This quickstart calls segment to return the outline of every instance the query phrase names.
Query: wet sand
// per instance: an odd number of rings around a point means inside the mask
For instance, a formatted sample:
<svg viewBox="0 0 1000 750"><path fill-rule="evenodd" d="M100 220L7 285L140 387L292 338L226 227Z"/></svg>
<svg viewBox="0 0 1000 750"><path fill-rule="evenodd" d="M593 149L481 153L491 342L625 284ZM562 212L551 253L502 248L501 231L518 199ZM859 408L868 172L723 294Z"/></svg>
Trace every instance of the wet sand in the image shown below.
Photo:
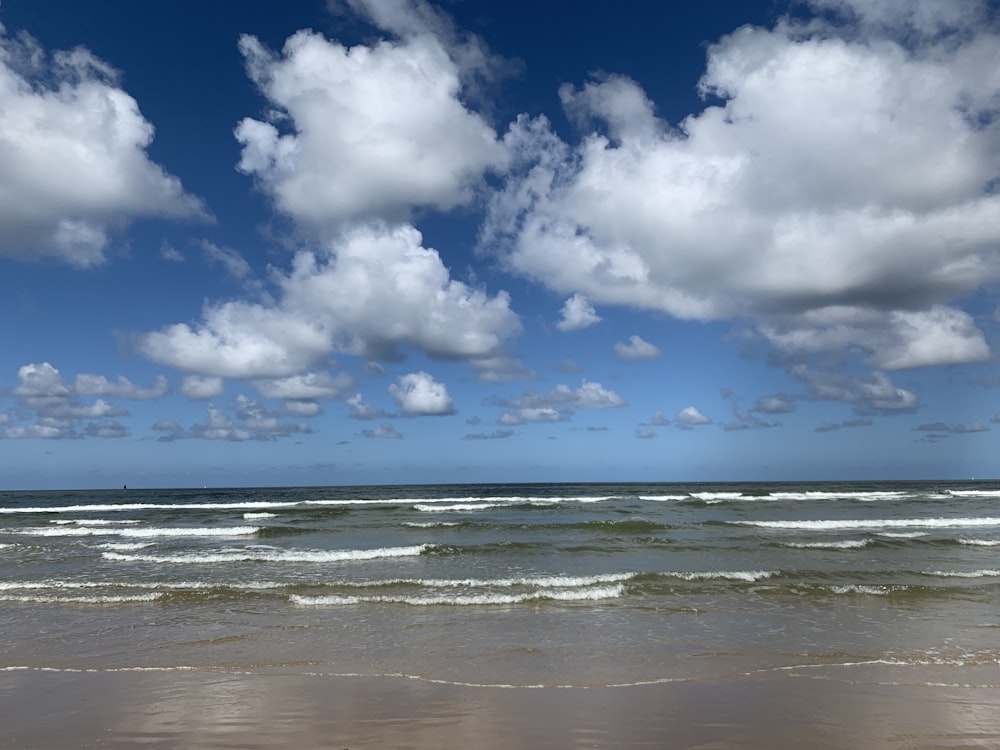
<svg viewBox="0 0 1000 750"><path fill-rule="evenodd" d="M1000 675L994 667L976 685L899 683L894 680L931 677L887 670L859 675L866 682L811 676L780 675L724 681L693 681L611 688L502 688L433 683L405 677L353 677L300 674L243 674L197 670L93 672L14 670L0 673L0 747L22 750L58 750L73 748L394 748L420 750L467 747L488 750L575 748L674 748L772 750L963 748L1000 748Z"/></svg>

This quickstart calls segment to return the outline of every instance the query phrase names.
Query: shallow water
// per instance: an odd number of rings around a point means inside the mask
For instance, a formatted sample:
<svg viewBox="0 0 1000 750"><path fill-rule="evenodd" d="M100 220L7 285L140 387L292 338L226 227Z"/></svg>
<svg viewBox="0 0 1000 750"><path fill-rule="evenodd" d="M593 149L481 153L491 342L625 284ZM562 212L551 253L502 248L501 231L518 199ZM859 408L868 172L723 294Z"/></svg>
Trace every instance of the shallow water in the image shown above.
<svg viewBox="0 0 1000 750"><path fill-rule="evenodd" d="M463 685L600 687L715 680L738 681L792 675L865 682L865 670L893 670L893 682L917 686L936 681L993 689L1000 683L1000 506L1000 484L978 483L459 486L2 493L0 501L0 669L203 669L235 674L403 676Z"/></svg>

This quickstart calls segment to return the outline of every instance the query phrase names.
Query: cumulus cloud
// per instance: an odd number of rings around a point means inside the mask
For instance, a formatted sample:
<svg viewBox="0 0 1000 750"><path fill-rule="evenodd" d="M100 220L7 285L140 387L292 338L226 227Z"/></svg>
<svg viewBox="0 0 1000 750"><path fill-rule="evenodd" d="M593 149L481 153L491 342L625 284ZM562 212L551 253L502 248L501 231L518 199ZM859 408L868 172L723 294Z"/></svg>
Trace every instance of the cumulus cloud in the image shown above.
<svg viewBox="0 0 1000 750"><path fill-rule="evenodd" d="M524 407L511 411L503 411L497 420L499 424L511 426L532 423L546 423L568 421L573 413L571 409L558 409L550 407Z"/></svg>
<svg viewBox="0 0 1000 750"><path fill-rule="evenodd" d="M527 408L564 407L586 409L617 408L625 406L627 402L616 393L603 387L600 383L584 379L579 387L575 390L564 384L559 384L546 393L540 394L532 390L526 391L523 396L511 399L491 398L489 403L521 409Z"/></svg>
<svg viewBox="0 0 1000 750"><path fill-rule="evenodd" d="M146 388L133 384L127 377L119 376L115 382L110 381L104 376L88 374L77 374L75 381L74 389L77 394L84 395L98 395L125 399L140 400L155 399L164 396L169 390L169 385L165 377L160 375L155 378L152 386Z"/></svg>
<svg viewBox="0 0 1000 750"><path fill-rule="evenodd" d="M185 192L179 180L150 160L146 152L153 139L153 126L142 116L137 102L119 86L117 72L82 47L48 54L27 34L8 37L0 25L0 187L0 255L24 261L49 257L83 268L104 262L111 234L140 217L203 218L207 215L201 201Z"/></svg>
<svg viewBox="0 0 1000 750"><path fill-rule="evenodd" d="M113 418L129 415L129 411L100 398L90 403L80 403L80 395L104 395L115 398L140 399L156 398L167 391L165 380L158 379L152 388L142 390L123 377L113 384L103 376L81 375L77 378L82 390L67 384L58 369L47 362L26 364L18 369L18 384L6 393L16 400L18 406L13 413L4 413L0 423L0 438L12 439L31 438L59 439L89 437L121 437L128 434L128 430Z"/></svg>
<svg viewBox="0 0 1000 750"><path fill-rule="evenodd" d="M311 31L299 31L287 40L280 55L267 49L253 36L243 36L238 43L250 77L281 118L277 123L245 117L234 132L242 147L239 170L255 177L260 188L274 199L277 208L301 224L326 231L352 219L407 220L411 208L418 206L447 210L470 201L486 170L503 168L506 155L492 128L462 101L463 84L459 65L434 33L413 33L416 22L382 12L376 19L403 38L348 48Z"/></svg>
<svg viewBox="0 0 1000 750"><path fill-rule="evenodd" d="M484 440L505 439L511 437L515 434L513 430L496 430L489 433L474 433L466 434L463 438L463 440Z"/></svg>
<svg viewBox="0 0 1000 750"><path fill-rule="evenodd" d="M361 394L355 394L346 400L350 408L348 416L353 419L366 420L382 419L388 417L394 416L381 409L368 404L363 401Z"/></svg>
<svg viewBox="0 0 1000 750"><path fill-rule="evenodd" d="M671 420L665 416L662 410L655 410L651 418L649 424L653 426L667 426L671 424Z"/></svg>
<svg viewBox="0 0 1000 750"><path fill-rule="evenodd" d="M580 387L574 390L562 383L546 393L538 393L532 390L526 391L523 396L509 399L504 399L495 396L488 400L491 404L508 408L513 410L503 412L497 421L505 425L514 425L537 422L553 422L569 420L576 409L600 409L625 407L627 402L615 392L605 388L599 383L584 379Z"/></svg>
<svg viewBox="0 0 1000 750"><path fill-rule="evenodd" d="M287 274L273 271L281 292L276 304L233 301L206 305L200 324L180 323L137 337L136 348L150 359L192 373L233 378L283 378L302 374L337 350L366 357L399 359L402 347L411 347L441 359L462 359L488 367L502 353L505 340L521 329L505 291L491 297L483 291L451 278L437 251L423 247L421 234L410 226L362 225L329 242L323 252L300 251Z"/></svg>
<svg viewBox="0 0 1000 750"><path fill-rule="evenodd" d="M265 398L293 400L336 399L344 398L347 391L355 385L355 379L346 373L331 374L327 372L311 372L305 374L273 379L256 381L255 385L259 393Z"/></svg>
<svg viewBox="0 0 1000 750"><path fill-rule="evenodd" d="M377 428L362 430L359 434L360 436L373 439L399 439L403 436L389 423L382 423Z"/></svg>
<svg viewBox="0 0 1000 750"><path fill-rule="evenodd" d="M924 423L915 428L916 431L940 433L968 434L989 431L990 428L977 421L962 423L952 425L942 422Z"/></svg>
<svg viewBox="0 0 1000 750"><path fill-rule="evenodd" d="M628 343L618 342L614 345L614 351L617 357L624 360L635 360L652 359L657 357L661 354L661 350L654 345L644 340L637 335L632 335L629 339Z"/></svg>
<svg viewBox="0 0 1000 750"><path fill-rule="evenodd" d="M794 365L787 371L791 377L806 384L809 391L801 397L810 400L837 401L853 405L854 412L860 416L887 416L916 412L920 407L920 400L915 392L895 385L889 376L881 372L859 376L847 375L827 370L818 370L802 365Z"/></svg>
<svg viewBox="0 0 1000 750"><path fill-rule="evenodd" d="M423 371L399 376L398 383L389 385L389 392L399 405L401 412L404 416L443 416L455 413L454 403L445 386L435 381L431 375Z"/></svg>
<svg viewBox="0 0 1000 750"><path fill-rule="evenodd" d="M311 433L312 429L305 423L283 421L281 414L265 407L256 401L241 395L235 399L234 408L229 412L212 404L206 405L206 421L194 424L186 430L173 420L159 420L152 425L152 430L161 433L157 439L163 443L184 439L198 439L234 442L267 441L296 434Z"/></svg>
<svg viewBox="0 0 1000 750"><path fill-rule="evenodd" d="M873 424L872 419L868 418L856 418L854 419L844 420L840 422L824 422L814 429L817 432L829 432L839 430L844 428L867 427Z"/></svg>
<svg viewBox="0 0 1000 750"><path fill-rule="evenodd" d="M196 400L205 400L221 396L224 392L224 381L221 377L209 376L190 375L183 378L180 390L186 397Z"/></svg>
<svg viewBox="0 0 1000 750"><path fill-rule="evenodd" d="M581 329L592 325L600 321L601 317L597 315L593 306L586 297L579 294L575 294L566 300L561 311L561 319L555 326L561 331L568 331Z"/></svg>
<svg viewBox="0 0 1000 750"><path fill-rule="evenodd" d="M222 266L228 274L239 280L243 280L252 275L252 270L249 264L238 251L231 248L221 247L207 240L203 240L199 243L206 258L210 263Z"/></svg>
<svg viewBox="0 0 1000 750"><path fill-rule="evenodd" d="M818 0L814 5L840 9L841 20L781 20L772 28L743 27L709 48L707 68L698 86L708 104L675 126L656 117L655 105L635 81L609 74L559 90L565 110L584 132L578 143L563 142L544 117L520 116L503 138L512 158L512 174L492 201L480 242L511 269L564 295L581 295L596 304L628 306L690 320L750 319L770 344L800 360L817 351L860 355L880 370L984 361L991 351L971 316L953 305L967 293L1000 280L1000 195L997 191L1000 121L994 114L1000 90L999 37L978 3L866 3L844 0Z"/></svg>
<svg viewBox="0 0 1000 750"><path fill-rule="evenodd" d="M704 415L695 406L687 406L679 411L675 417L675 422L677 426L683 428L711 424L712 420Z"/></svg>
<svg viewBox="0 0 1000 750"><path fill-rule="evenodd" d="M790 397L783 395L774 395L760 398L753 408L753 411L768 414L774 414L789 413L795 411L795 405Z"/></svg>

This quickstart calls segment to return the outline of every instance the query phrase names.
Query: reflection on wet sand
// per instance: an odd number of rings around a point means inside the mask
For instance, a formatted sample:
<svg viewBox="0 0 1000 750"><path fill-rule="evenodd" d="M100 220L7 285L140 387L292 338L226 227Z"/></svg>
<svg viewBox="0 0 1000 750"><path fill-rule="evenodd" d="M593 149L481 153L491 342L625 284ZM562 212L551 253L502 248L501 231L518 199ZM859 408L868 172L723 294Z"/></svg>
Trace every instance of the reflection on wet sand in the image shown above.
<svg viewBox="0 0 1000 750"><path fill-rule="evenodd" d="M977 675L987 681L976 686L950 684L948 671L883 666L854 673L787 674L727 681L676 682L617 688L475 688L396 677L355 677L300 674L246 674L191 670L94 672L11 670L0 673L0 747L55 750L92 746L119 748L142 746L217 748L413 748L474 747L480 750L520 748L731 748L780 750L798 748L1000 747L1000 670L992 666Z"/></svg>

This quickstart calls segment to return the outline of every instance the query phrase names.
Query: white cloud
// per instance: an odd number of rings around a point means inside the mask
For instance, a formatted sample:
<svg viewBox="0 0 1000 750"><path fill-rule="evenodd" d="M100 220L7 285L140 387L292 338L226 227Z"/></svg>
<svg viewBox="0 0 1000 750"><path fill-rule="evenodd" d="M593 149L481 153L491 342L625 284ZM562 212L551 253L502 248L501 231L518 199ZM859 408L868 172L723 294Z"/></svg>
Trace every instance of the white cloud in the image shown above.
<svg viewBox="0 0 1000 750"><path fill-rule="evenodd" d="M768 414L777 414L794 412L796 408L794 401L789 397L782 395L761 397L754 406L752 411Z"/></svg>
<svg viewBox="0 0 1000 750"><path fill-rule="evenodd" d="M380 419L393 416L380 408L364 403L361 394L355 394L346 400L350 408L348 416L354 419L365 420L369 420Z"/></svg>
<svg viewBox="0 0 1000 750"><path fill-rule="evenodd" d="M547 423L565 421L569 420L572 414L572 410L564 409L558 410L551 407L525 407L510 411L505 411L496 419L499 424L511 426L532 423Z"/></svg>
<svg viewBox="0 0 1000 750"><path fill-rule="evenodd" d="M582 329L600 321L601 317L597 315L593 306L586 297L579 294L575 294L566 300L561 311L561 319L556 326L560 331L568 331Z"/></svg>
<svg viewBox="0 0 1000 750"><path fill-rule="evenodd" d="M104 376L88 374L77 374L75 381L74 391L81 395L99 395L111 397L138 400L156 399L165 395L169 390L169 385L165 377L161 375L156 377L152 386L148 388L143 388L134 384L127 378L121 376L113 383Z"/></svg>
<svg viewBox="0 0 1000 750"><path fill-rule="evenodd" d="M390 384L389 392L399 405L403 416L441 416L455 413L453 401L447 390L446 386L435 381L431 375L423 371L400 376L397 384Z"/></svg>
<svg viewBox="0 0 1000 750"><path fill-rule="evenodd" d="M221 396L224 392L224 381L221 377L209 376L190 375L183 378L180 390L183 395L195 400L205 400Z"/></svg>
<svg viewBox="0 0 1000 750"><path fill-rule="evenodd" d="M525 409L552 407L562 407L586 409L617 408L625 406L627 402L616 393L605 388L599 383L584 379L580 387L575 390L564 384L559 384L549 392L542 394L529 390L522 397L511 399L492 398L491 403L502 406Z"/></svg>
<svg viewBox="0 0 1000 750"><path fill-rule="evenodd" d="M148 159L146 151L153 139L153 126L141 115L137 102L118 86L116 72L82 47L49 55L28 35L7 38L0 27L0 165L0 256L24 260L51 257L83 268L103 263L110 234L138 217L206 217L201 201L184 191L179 180Z"/></svg>
<svg viewBox="0 0 1000 750"><path fill-rule="evenodd" d="M389 423L383 423L374 429L363 430L358 434L363 437L375 439L399 439L403 436Z"/></svg>
<svg viewBox="0 0 1000 750"><path fill-rule="evenodd" d="M863 352L870 363L882 369L893 370L927 366L946 365L984 361L990 357L990 348L970 315L953 307L934 305L925 310L909 311L887 311L849 306L825 307L797 315L771 317L759 325L759 331L776 349L793 358L821 352L854 349Z"/></svg>
<svg viewBox="0 0 1000 750"><path fill-rule="evenodd" d="M961 434L964 433L973 433L989 431L989 427L984 426L981 422L975 421L974 422L964 423L956 425L952 430L955 433Z"/></svg>
<svg viewBox="0 0 1000 750"><path fill-rule="evenodd" d="M711 424L712 420L707 417L703 414L694 406L688 406L679 411L675 417L675 421L678 426L686 427Z"/></svg>
<svg viewBox="0 0 1000 750"><path fill-rule="evenodd" d="M466 434L463 438L463 440L470 440L474 441L479 440L484 440L503 439L511 437L515 434L513 430L495 430L490 433L474 433Z"/></svg>
<svg viewBox="0 0 1000 750"><path fill-rule="evenodd" d="M624 360L635 360L652 359L657 357L661 354L661 350L654 345L644 340L637 335L632 335L629 339L628 343L618 342L614 345L614 350L617 357Z"/></svg>
<svg viewBox="0 0 1000 750"><path fill-rule="evenodd" d="M772 29L743 27L709 48L707 69L699 85L711 104L675 126L656 118L654 104L633 80L611 75L559 91L567 112L588 131L576 145L562 142L544 118L520 117L503 138L515 167L503 190L493 198L481 241L513 270L565 295L581 295L598 305L622 305L701 321L750 318L766 335L778 329L804 342L817 327L810 316L837 309L870 320L863 328L821 326L823 337L808 344L815 351L861 349L873 366L888 369L983 360L990 353L984 338L966 314L949 306L968 292L1000 280L1000 194L993 190L1000 153L1000 120L994 116L1000 85L1000 38L989 23L972 24L974 4L965 3L956 11L937 4L850 3L878 22L848 29L815 19L807 24L784 19ZM908 28L945 30L948 38L920 37L908 49L883 32Z"/></svg>
<svg viewBox="0 0 1000 750"><path fill-rule="evenodd" d="M276 379L255 381L255 385L259 393L265 398L298 400L329 399L340 399L345 397L346 392L356 384L355 379L346 373L339 373L335 376L325 372L311 372L305 374Z"/></svg>
<svg viewBox="0 0 1000 750"><path fill-rule="evenodd" d="M430 33L407 33L403 39L347 48L310 31L299 31L288 39L281 54L276 56L251 35L239 39L249 76L286 121L292 131L284 134L272 123L246 117L234 131L243 149L238 169L255 177L259 186L273 198L278 208L301 224L326 230L352 219L407 220L411 207L422 206L446 210L470 201L486 170L504 167L504 151L486 122L463 104L460 68L436 36Z"/></svg>
<svg viewBox="0 0 1000 750"><path fill-rule="evenodd" d="M252 270L249 264L238 251L228 248L219 246L207 240L203 240L199 243L208 261L220 265L234 278L242 280L252 275Z"/></svg>
<svg viewBox="0 0 1000 750"><path fill-rule="evenodd" d="M649 424L653 426L666 426L670 424L670 419L665 416L661 410L656 410L653 414Z"/></svg>
<svg viewBox="0 0 1000 750"><path fill-rule="evenodd" d="M235 412L231 414L213 404L208 404L206 408L207 416L204 422L194 424L186 430L173 420L159 420L152 426L153 430L162 433L158 439L163 442L185 439L197 439L235 442L266 441L295 434L311 433L312 429L304 423L284 422L279 413L268 409L258 402L241 395L235 399Z"/></svg>
<svg viewBox="0 0 1000 750"><path fill-rule="evenodd" d="M509 296L503 291L492 297L462 282L451 279L436 250L421 247L421 233L409 226L362 225L330 242L326 253L298 252L287 275L272 273L282 292L276 304L234 301L205 306L202 322L193 326L182 322L137 338L137 348L152 360L193 373L235 378L279 378L300 375L336 350L358 355L399 359L401 347L413 347L434 357L488 362L502 352L505 339L520 331L520 322L509 306Z"/></svg>
<svg viewBox="0 0 1000 750"><path fill-rule="evenodd" d="M152 389L140 389L123 377L116 383L110 383L104 376L80 375L77 382L83 386L80 391L66 384L59 370L47 362L26 364L18 369L19 384L7 392L17 400L19 408L0 419L0 438L12 439L31 438L57 439L87 437L120 437L128 434L127 429L111 418L130 415L128 411L99 398L88 404L80 403L79 395L94 395L99 393L110 397L140 399L154 398L166 392L166 381L159 378ZM82 420L99 420L82 426Z"/></svg>

